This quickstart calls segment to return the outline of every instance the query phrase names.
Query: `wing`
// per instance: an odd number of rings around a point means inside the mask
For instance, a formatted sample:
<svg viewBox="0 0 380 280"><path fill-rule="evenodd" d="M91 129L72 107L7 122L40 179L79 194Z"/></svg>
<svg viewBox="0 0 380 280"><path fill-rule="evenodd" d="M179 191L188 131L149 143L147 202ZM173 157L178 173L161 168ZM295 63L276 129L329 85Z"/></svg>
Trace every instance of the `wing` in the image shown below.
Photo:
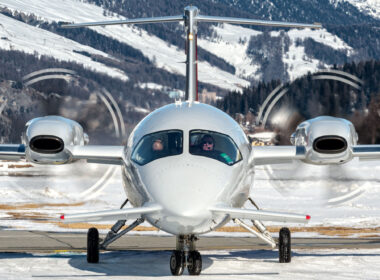
<svg viewBox="0 0 380 280"><path fill-rule="evenodd" d="M258 210L250 209L231 208L227 207L214 207L210 209L213 213L217 214L221 214L228 215L232 219L245 219L265 221L291 222L297 222L306 223L310 220L310 216L308 215L294 214L290 213L274 212Z"/></svg>
<svg viewBox="0 0 380 280"><path fill-rule="evenodd" d="M277 164L289 163L293 160L300 160L304 159L306 154L306 150L304 146L253 146L249 160L250 164L258 165Z"/></svg>
<svg viewBox="0 0 380 280"><path fill-rule="evenodd" d="M75 145L64 147L69 152L71 156L71 160L76 160L83 159L88 161L86 162L94 163L113 164L122 165L125 146L117 146L95 145ZM0 160L19 160L26 157L27 146L21 144L0 144Z"/></svg>
<svg viewBox="0 0 380 280"><path fill-rule="evenodd" d="M85 159L90 163L94 163L113 164L122 165L125 146L113 146L91 145L86 145L84 146L68 146L67 148L72 155L73 160Z"/></svg>
<svg viewBox="0 0 380 280"><path fill-rule="evenodd" d="M25 145L21 144L0 144L0 160L18 160L25 157Z"/></svg>
<svg viewBox="0 0 380 280"><path fill-rule="evenodd" d="M361 160L379 160L380 158L380 145L358 145L353 147L352 152L354 157L358 157Z"/></svg>
<svg viewBox="0 0 380 280"><path fill-rule="evenodd" d="M307 155L311 156L312 153L317 153L313 150L307 154L304 146L253 146L249 161L250 164L259 165L276 164L289 163L294 160L306 160L307 163L313 163L312 161L307 159ZM343 156L344 160L341 162L346 162L354 158L358 158L361 160L380 160L380 145L356 145L349 148L344 152L349 154ZM336 164L336 161L333 162L329 161L333 153L317 154L320 161L326 164ZM339 158L337 155L337 159L339 162Z"/></svg>
<svg viewBox="0 0 380 280"><path fill-rule="evenodd" d="M142 217L147 214L158 213L161 209L161 207L157 205L152 205L144 207L129 208L112 210L93 212L82 213L66 215L60 215L60 221L65 223L80 222L87 222L110 221L121 220L136 219Z"/></svg>

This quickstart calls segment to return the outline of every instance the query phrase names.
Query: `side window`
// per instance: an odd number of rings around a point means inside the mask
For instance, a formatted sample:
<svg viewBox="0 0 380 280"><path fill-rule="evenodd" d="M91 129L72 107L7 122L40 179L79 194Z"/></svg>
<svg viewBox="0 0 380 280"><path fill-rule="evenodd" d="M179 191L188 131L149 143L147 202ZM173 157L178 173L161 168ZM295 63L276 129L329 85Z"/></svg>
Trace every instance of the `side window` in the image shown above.
<svg viewBox="0 0 380 280"><path fill-rule="evenodd" d="M191 130L189 136L189 150L190 154L200 156L208 157L222 162L228 165L232 165L240 161L242 158L241 154L238 148L232 139L227 135L215 132L202 130Z"/></svg>
<svg viewBox="0 0 380 280"><path fill-rule="evenodd" d="M155 160L160 158L182 154L183 150L183 132L179 130L167 130L145 135L139 142L132 153L131 160L140 165L144 165Z"/></svg>

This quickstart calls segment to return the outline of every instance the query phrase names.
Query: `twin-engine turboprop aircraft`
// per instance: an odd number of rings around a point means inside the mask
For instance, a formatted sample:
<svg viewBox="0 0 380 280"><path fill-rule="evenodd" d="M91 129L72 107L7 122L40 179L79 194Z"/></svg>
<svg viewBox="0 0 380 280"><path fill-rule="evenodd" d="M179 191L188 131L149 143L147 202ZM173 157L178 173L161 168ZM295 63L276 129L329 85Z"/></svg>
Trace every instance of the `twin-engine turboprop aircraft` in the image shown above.
<svg viewBox="0 0 380 280"><path fill-rule="evenodd" d="M310 164L342 164L355 157L380 158L380 147L375 145L358 146L355 128L349 121L331 117L320 117L301 123L292 137L293 146L278 146L252 147L240 126L224 112L211 106L198 102L197 83L196 35L198 22L222 22L242 24L308 28L321 28L319 24L302 24L207 16L199 15L197 7L186 7L183 15L178 16L124 20L66 25L66 27L78 27L119 24L130 24L183 21L185 25L187 50L186 101L167 105L151 113L138 124L129 137L127 146L100 146L88 145L88 138L78 122L57 116L48 116L34 119L27 123L23 144L15 145L0 145L0 159L22 159L38 164L69 164L78 160L107 164L116 164L122 167L124 187L129 201L133 207L114 210L60 216L62 222L92 222L110 220L117 221L100 244L97 228L88 229L87 261L93 263L99 262L99 249L106 249L109 244L144 221L177 237L177 244L170 260L170 268L173 275L181 275L186 267L191 275L199 275L202 268L202 259L195 245L198 236L220 227L232 220L263 240L273 248L278 245L280 262L290 262L290 232L286 227L280 230L278 244L260 221L300 222L305 224L311 217L307 215L264 211L260 210L249 195L252 184L255 165L270 164L293 160L300 160ZM247 201L251 201L257 210L241 208ZM127 220L136 220L125 229L121 230ZM243 220L251 220L256 230L248 226Z"/></svg>

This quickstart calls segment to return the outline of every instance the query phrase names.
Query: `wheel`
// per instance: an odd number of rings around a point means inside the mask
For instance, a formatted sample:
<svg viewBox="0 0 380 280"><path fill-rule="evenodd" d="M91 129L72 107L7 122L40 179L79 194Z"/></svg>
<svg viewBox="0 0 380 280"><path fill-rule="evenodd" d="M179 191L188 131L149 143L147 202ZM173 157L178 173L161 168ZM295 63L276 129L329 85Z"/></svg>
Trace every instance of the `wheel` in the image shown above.
<svg viewBox="0 0 380 280"><path fill-rule="evenodd" d="M290 263L291 261L291 234L289 229L287 228L281 228L280 232L279 233L279 262L282 263Z"/></svg>
<svg viewBox="0 0 380 280"><path fill-rule="evenodd" d="M183 251L174 250L172 253L170 260L170 268L172 275L178 276L183 274L184 269L185 265L185 256Z"/></svg>
<svg viewBox="0 0 380 280"><path fill-rule="evenodd" d="M190 275L200 275L202 268L202 259L201 254L197 251L190 251L188 255L188 261L187 268Z"/></svg>
<svg viewBox="0 0 380 280"><path fill-rule="evenodd" d="M90 263L98 263L99 261L99 234L97 229L95 228L91 228L88 230L87 239L87 262Z"/></svg>

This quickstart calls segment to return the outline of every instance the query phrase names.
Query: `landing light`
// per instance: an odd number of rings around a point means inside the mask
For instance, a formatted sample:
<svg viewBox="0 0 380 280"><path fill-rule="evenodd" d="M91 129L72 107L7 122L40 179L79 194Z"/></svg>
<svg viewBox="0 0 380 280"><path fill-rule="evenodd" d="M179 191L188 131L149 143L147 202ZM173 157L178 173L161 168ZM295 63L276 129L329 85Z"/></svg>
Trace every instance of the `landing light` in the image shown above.
<svg viewBox="0 0 380 280"><path fill-rule="evenodd" d="M191 41L191 39L192 41L194 37L192 33L189 33L188 39Z"/></svg>

